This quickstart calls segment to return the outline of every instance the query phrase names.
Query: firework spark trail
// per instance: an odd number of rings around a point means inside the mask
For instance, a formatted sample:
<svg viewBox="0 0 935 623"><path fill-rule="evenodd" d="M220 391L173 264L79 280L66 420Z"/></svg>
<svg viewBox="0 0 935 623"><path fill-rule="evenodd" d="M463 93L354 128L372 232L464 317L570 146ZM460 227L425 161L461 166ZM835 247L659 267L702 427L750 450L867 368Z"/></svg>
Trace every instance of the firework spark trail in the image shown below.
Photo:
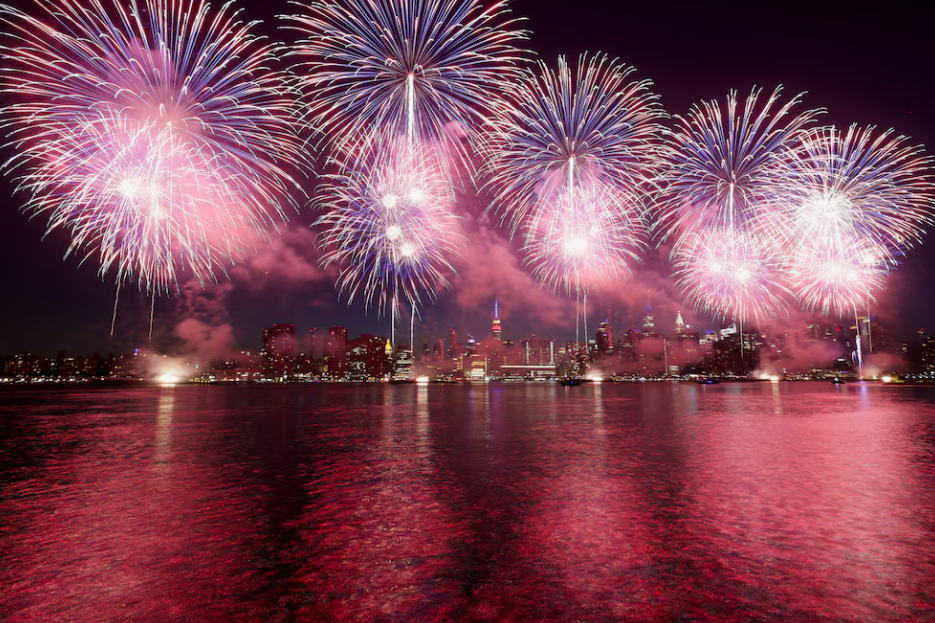
<svg viewBox="0 0 935 623"><path fill-rule="evenodd" d="M200 0L132 0L128 3L35 0L35 15L8 7L0 8L7 66L0 79L0 89L8 99L0 118L14 152L4 171L17 177L18 189L28 194L25 210L49 217L49 229L66 228L73 234L69 252L99 258L102 275L114 268L118 284L135 277L146 290L165 292L178 282L180 270L189 270L200 281L210 281L269 227L299 188L285 167L308 161L295 131L295 100L283 87L283 75L272 67L275 49L253 33L255 22L245 22L229 3L216 11Z"/></svg>
<svg viewBox="0 0 935 623"><path fill-rule="evenodd" d="M687 117L678 117L675 129L667 133L667 154L669 165L661 185L660 200L663 210L657 226L661 232L661 240L673 241L671 258L675 266L677 286L697 308L711 314L744 322L749 317L759 320L774 316L785 309L788 292L780 269L785 250L764 233L765 225L773 222L769 217L776 206L778 190L786 180L781 171L792 158L807 128L819 111L793 111L800 101L798 96L779 106L781 89L777 89L760 105L761 90L755 88L742 105L738 105L736 92L729 93L725 115L717 101L694 105Z"/></svg>
<svg viewBox="0 0 935 623"><path fill-rule="evenodd" d="M527 54L516 48L527 36L517 28L519 20L510 17L506 2L496 2L486 7L477 0L332 0L297 3L303 11L283 17L287 28L297 31L302 38L286 52L293 60L300 90L306 95L307 114L324 138L332 140L337 151L351 152L383 136L411 135L415 140L452 147L463 156L462 134L475 132L494 109L496 85L515 79Z"/></svg>
<svg viewBox="0 0 935 623"><path fill-rule="evenodd" d="M362 297L367 308L376 307L379 313L386 313L388 307L394 321L402 301L415 308L422 305L425 299L434 300L436 288L448 286L446 274L454 272L449 261L457 256L460 239L458 220L452 213L454 196L445 168L448 164L436 148L418 143L412 148L405 139L395 142L373 142L365 150L353 153L353 166L341 166L339 171L328 175L319 196L320 208L326 212L314 224L324 228L320 243L325 250L323 265L338 264L342 270L337 283L341 293L347 295L349 304L358 296Z"/></svg>

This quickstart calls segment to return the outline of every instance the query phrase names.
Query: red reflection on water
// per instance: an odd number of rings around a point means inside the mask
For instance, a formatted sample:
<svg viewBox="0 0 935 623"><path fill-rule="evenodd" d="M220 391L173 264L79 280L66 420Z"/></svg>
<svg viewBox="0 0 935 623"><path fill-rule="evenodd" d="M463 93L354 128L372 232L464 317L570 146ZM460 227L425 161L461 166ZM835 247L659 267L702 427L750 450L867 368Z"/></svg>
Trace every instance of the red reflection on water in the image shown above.
<svg viewBox="0 0 935 623"><path fill-rule="evenodd" d="M776 384L675 385L661 384L564 387L543 384L454 387L379 387L185 388L11 395L0 407L2 552L0 616L13 621L491 620L660 620L925 620L935 606L935 392L921 388Z"/></svg>
<svg viewBox="0 0 935 623"><path fill-rule="evenodd" d="M871 388L858 385L805 395L791 394L789 386L771 385L755 393L732 388L705 406L722 417L685 420L682 434L692 442L685 445L690 457L686 490L696 511L686 528L701 551L695 553L733 581L732 594L743 595L743 605L753 611L779 611L792 618L845 618L849 620L884 620L912 610L917 604L912 578L935 577L935 558L911 550L932 546L931 530L906 511L914 506L913 498L924 486L910 467L916 461L915 448L909 443L916 420L903 405L870 397Z"/></svg>
<svg viewBox="0 0 935 623"><path fill-rule="evenodd" d="M408 617L448 618L458 587L443 575L451 552L451 541L459 537L460 525L444 502L450 492L434 478L427 387L417 387L415 404L386 404L368 413L379 422L379 435L356 444L329 464L320 466L315 480L309 483L310 491L317 500L296 523L308 548L315 552L299 569L299 577L313 600L297 612L300 619L361 620Z"/></svg>
<svg viewBox="0 0 935 623"><path fill-rule="evenodd" d="M251 577L237 562L245 554L255 526L249 501L238 495L238 488L222 486L223 473L198 461L197 454L187 453L180 461L173 454L173 436L181 433L173 422L173 389L140 395L129 408L150 410L154 399L157 404L154 422L152 412L83 412L78 426L53 419L42 421L43 432L61 447L75 446L75 452L50 456L42 474L15 482L4 488L4 514L14 517L19 528L4 535L6 558L15 565L2 571L3 583L10 590L14 620L51 621L104 621L126 616L152 621L188 618L222 620L243 611L243 605L228 601L231 594L249 593ZM141 431L135 417L147 420Z"/></svg>

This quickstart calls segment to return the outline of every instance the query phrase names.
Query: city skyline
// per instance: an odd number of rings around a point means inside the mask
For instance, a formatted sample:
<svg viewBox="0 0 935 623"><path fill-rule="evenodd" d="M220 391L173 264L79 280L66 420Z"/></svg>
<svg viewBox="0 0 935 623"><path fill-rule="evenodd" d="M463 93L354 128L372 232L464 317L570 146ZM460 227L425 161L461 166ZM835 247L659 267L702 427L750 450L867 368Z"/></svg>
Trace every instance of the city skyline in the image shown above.
<svg viewBox="0 0 935 623"><path fill-rule="evenodd" d="M662 322L651 305L644 307L640 323L615 325L609 313L593 332L579 342L558 340L554 336L529 334L520 327L516 335L504 334L497 298L494 302L489 332L476 335L451 327L445 335L392 344L390 336L366 334L355 336L342 326L297 331L293 323L278 323L263 328L259 347L215 353L211 358L193 359L190 353L175 353L173 357L139 344L131 353L86 355L59 351L56 357L27 352L0 358L0 375L7 382L86 381L93 377L114 380L141 379L170 379L206 382L412 381L417 376L425 380L497 380L572 377L619 379L666 378L686 380L698 375L798 380L843 375L874 379L909 373L910 378L928 382L935 371L935 337L920 328L913 341L901 342L894 338L891 327L875 318L859 317L857 326L818 320L805 325L777 328L746 327L742 334L736 323L717 330L691 327L679 311L670 327ZM862 360L854 336L858 332L865 347Z"/></svg>

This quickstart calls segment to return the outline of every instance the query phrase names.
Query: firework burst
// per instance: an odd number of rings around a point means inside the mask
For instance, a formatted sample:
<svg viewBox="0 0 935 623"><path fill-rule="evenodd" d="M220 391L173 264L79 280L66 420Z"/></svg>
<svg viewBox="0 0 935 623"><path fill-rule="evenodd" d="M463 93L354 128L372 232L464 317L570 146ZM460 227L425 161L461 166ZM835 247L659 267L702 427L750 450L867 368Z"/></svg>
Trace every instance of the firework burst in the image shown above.
<svg viewBox="0 0 935 623"><path fill-rule="evenodd" d="M931 171L931 161L918 146L909 145L905 137L894 136L892 131L876 132L874 128L851 126L844 133L831 126L816 129L805 135L801 148L783 171L786 175L779 212L770 221L778 226L768 228L788 255L787 273L790 285L805 309L841 315L853 313L874 300L875 293L882 289L886 275L895 268L908 249L920 242L926 226L932 223L935 194Z"/></svg>
<svg viewBox="0 0 935 623"><path fill-rule="evenodd" d="M669 165L663 179L660 200L663 210L659 224L663 240L673 240L672 259L676 269L677 285L699 308L724 318L739 319L773 316L786 307L785 298L787 293L780 268L785 251L768 235L778 192L785 180L783 170L801 143L802 136L818 111L794 112L800 97L794 97L783 105L778 105L781 89L777 89L761 104L761 90L755 88L742 105L738 104L736 91L728 94L726 115L716 100L694 106L687 117L677 117L676 128L668 133L667 150Z"/></svg>
<svg viewBox="0 0 935 623"><path fill-rule="evenodd" d="M625 280L632 276L631 264L638 262L645 248L646 228L638 213L614 209L620 205L625 205L626 197L615 197L613 189L588 187L577 189L575 193L561 192L556 199L557 205L539 211L536 219L529 219L522 232L526 261L535 279L556 289L563 289L566 294L581 291L587 292L590 287L612 277Z"/></svg>
<svg viewBox="0 0 935 623"><path fill-rule="evenodd" d="M5 6L0 12L6 33L2 49L8 61L0 85L9 102L2 112L2 123L14 153L5 170L18 177L18 189L29 194L26 210L48 216L49 228L66 228L73 234L69 253L99 257L102 274L114 267L118 283L135 277L148 290L165 291L178 282L180 270L188 269L200 281L211 280L275 220L269 209L279 212L297 186L283 163L304 162L304 152L293 128L294 99L282 88L282 75L273 69L274 50L253 33L255 23L244 22L229 3L216 11L200 0L134 0L124 3L35 0L35 15Z"/></svg>
<svg viewBox="0 0 935 623"><path fill-rule="evenodd" d="M398 314L399 303L404 301L415 308L422 304L424 298L434 299L436 288L448 286L446 274L453 272L449 260L456 256L460 237L457 219L452 213L454 198L445 170L447 164L436 149L401 141L394 143L372 143L365 151L354 154L354 163L327 177L320 194L321 207L325 212L315 224L323 228L321 242L324 249L323 266L335 264L341 268L338 287L351 303L358 295L364 299L366 307L376 307L381 314L389 308L394 319Z"/></svg>
<svg viewBox="0 0 935 623"><path fill-rule="evenodd" d="M810 264L815 263L815 280L827 273L828 254L837 259L831 264L856 267L846 271L849 276L866 275L872 282L865 285L853 278L837 280L841 289L855 288L856 292L831 294L823 300L810 289L802 297L808 307L841 313L854 311L849 301L861 298L866 301L869 292L879 287L877 271L895 267L908 249L920 242L925 228L933 222L935 191L931 171L931 160L920 147L909 145L906 138L894 136L892 131L877 132L871 127L862 129L852 125L845 133L831 127L815 129L806 137L799 152L788 168L779 222L784 225L775 231L793 259L793 269L799 281Z"/></svg>
<svg viewBox="0 0 935 623"><path fill-rule="evenodd" d="M694 307L712 315L727 318L763 318L776 315L785 305L784 297L788 292L783 284L782 265L758 237L727 228L711 228L685 235L673 252L676 286L683 292Z"/></svg>
<svg viewBox="0 0 935 623"><path fill-rule="evenodd" d="M894 267L885 259L884 248L855 237L848 236L840 240L840 244L814 245L797 249L795 254L784 268L791 288L804 308L827 314L836 313L840 315L853 313L874 301L875 294L882 289L886 275Z"/></svg>
<svg viewBox="0 0 935 623"><path fill-rule="evenodd" d="M611 202L605 206L624 223L638 223L644 209L643 194L656 173L661 118L666 117L647 80L632 81L634 69L604 55L580 56L574 70L563 57L559 59L557 72L540 62L536 70L526 72L524 79L504 85L505 104L497 116L485 149L485 169L494 198L492 204L511 225L513 231L527 228L541 218L540 213L568 205L569 199L578 193Z"/></svg>
<svg viewBox="0 0 935 623"><path fill-rule="evenodd" d="M813 121L818 111L794 111L802 96L797 96L780 106L781 88L776 88L761 106L761 89L754 89L742 105L738 107L737 92L731 91L727 99L726 115L716 100L693 106L687 117L676 116L676 129L667 132L668 164L660 197L664 210L660 225L666 238L703 230L710 227L736 229L749 233L759 213L770 208L778 186L782 182L783 160L792 158L808 125Z"/></svg>
<svg viewBox="0 0 935 623"><path fill-rule="evenodd" d="M294 70L308 103L308 115L323 135L334 141L338 151L353 151L377 135L408 136L415 141L454 145L460 150L460 136L475 129L494 108L496 86L517 76L516 64L526 56L515 47L527 36L516 28L518 20L510 18L506 2L496 2L487 7L477 0L330 0L301 4L302 12L285 16L288 28L298 31L303 38L286 53L295 59Z"/></svg>

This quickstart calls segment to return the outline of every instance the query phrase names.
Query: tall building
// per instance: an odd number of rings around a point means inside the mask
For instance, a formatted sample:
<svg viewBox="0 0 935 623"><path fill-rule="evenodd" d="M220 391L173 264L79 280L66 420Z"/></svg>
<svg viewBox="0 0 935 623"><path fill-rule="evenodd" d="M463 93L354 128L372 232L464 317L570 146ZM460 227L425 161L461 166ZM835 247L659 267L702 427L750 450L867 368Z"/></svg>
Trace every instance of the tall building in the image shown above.
<svg viewBox="0 0 935 623"><path fill-rule="evenodd" d="M608 318L600 325L596 335L597 348L601 353L606 354L614 353L613 340L611 325Z"/></svg>
<svg viewBox="0 0 935 623"><path fill-rule="evenodd" d="M449 332L448 347L447 353L449 358L453 358L461 353L457 352L458 348L457 335L455 328L451 328Z"/></svg>
<svg viewBox="0 0 935 623"><path fill-rule="evenodd" d="M412 351L410 345L406 344L399 344L397 348L397 354L392 373L393 378L398 379L411 379L413 376L413 371L414 360Z"/></svg>
<svg viewBox="0 0 935 623"><path fill-rule="evenodd" d="M501 322L499 318L498 311L498 302L496 299L495 302L494 317L492 325L492 337L498 342L502 340L502 331Z"/></svg>
<svg viewBox="0 0 935 623"><path fill-rule="evenodd" d="M344 327L330 327L328 338L325 348L324 355L327 361L328 372L332 378L343 375L346 371L345 361L347 341L347 329Z"/></svg>
<svg viewBox="0 0 935 623"><path fill-rule="evenodd" d="M294 362L295 329L293 324L280 323L268 328L263 328L263 345L261 353L263 373L269 378L281 379L292 375Z"/></svg>
<svg viewBox="0 0 935 623"><path fill-rule="evenodd" d="M688 327L685 324L681 315L680 310L677 314L675 330L676 335L680 336L686 332Z"/></svg>
<svg viewBox="0 0 935 623"><path fill-rule="evenodd" d="M643 319L643 329L642 331L644 335L655 335L654 312L651 304L647 303Z"/></svg>
<svg viewBox="0 0 935 623"><path fill-rule="evenodd" d="M391 341L388 337L385 342L384 349L384 364L387 372L392 373L394 367L395 359L395 355L393 347Z"/></svg>
<svg viewBox="0 0 935 623"><path fill-rule="evenodd" d="M309 358L312 359L316 358L318 355L317 332L317 327L313 327L310 331Z"/></svg>

